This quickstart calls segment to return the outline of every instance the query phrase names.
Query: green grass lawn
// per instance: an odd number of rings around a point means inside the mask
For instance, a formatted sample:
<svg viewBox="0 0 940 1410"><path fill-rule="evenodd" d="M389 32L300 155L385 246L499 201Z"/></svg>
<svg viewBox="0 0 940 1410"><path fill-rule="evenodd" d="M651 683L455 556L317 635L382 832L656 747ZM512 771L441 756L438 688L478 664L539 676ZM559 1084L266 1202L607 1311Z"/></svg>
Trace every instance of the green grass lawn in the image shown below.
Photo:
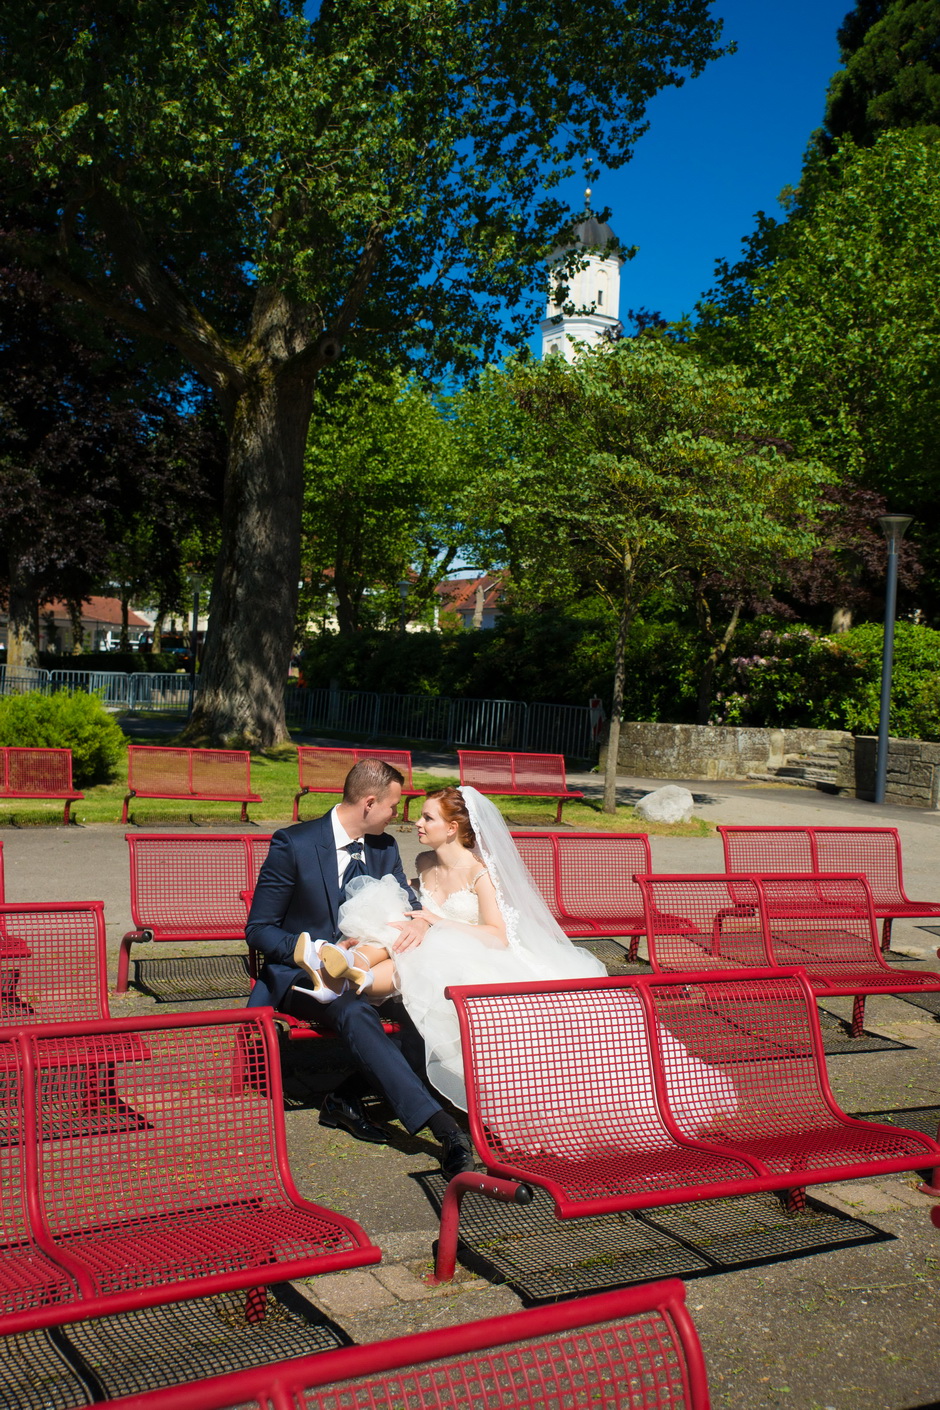
<svg viewBox="0 0 940 1410"><path fill-rule="evenodd" d="M288 745L251 757L251 790L261 795L263 802L249 805L249 816L256 824L289 821L298 784L296 746ZM570 830L643 832L653 835L708 836L715 830L711 824L695 817L690 823L671 825L643 822L632 807L619 807L615 817L602 812L599 803L567 803L563 810L563 827ZM240 827L240 809L238 804L200 803L153 799L133 799L129 813L135 825L179 823L188 827L191 818ZM119 781L84 789L85 799L72 805L72 819L81 824L119 823L126 786L123 774ZM555 804L551 800L494 798L510 826L521 828L554 826ZM51 800L8 803L0 807L0 825L40 826L61 824L62 804ZM300 819L318 816L336 804L340 795L312 794L301 800ZM415 787L430 790L459 782L459 776L443 777L415 771ZM410 812L412 819L420 813L420 799L413 799ZM165 737L151 740L136 736L135 743L166 743Z"/></svg>

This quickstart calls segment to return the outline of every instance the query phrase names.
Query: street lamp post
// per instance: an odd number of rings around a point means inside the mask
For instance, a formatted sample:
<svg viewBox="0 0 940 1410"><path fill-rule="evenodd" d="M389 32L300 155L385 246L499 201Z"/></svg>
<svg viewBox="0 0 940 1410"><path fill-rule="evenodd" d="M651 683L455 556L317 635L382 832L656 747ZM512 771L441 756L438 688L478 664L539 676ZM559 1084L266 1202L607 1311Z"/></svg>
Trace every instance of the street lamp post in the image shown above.
<svg viewBox="0 0 940 1410"><path fill-rule="evenodd" d="M405 636L407 623L406 614L406 604L410 587L409 581L403 579L398 584L398 589L400 598L399 634Z"/></svg>
<svg viewBox="0 0 940 1410"><path fill-rule="evenodd" d="M886 539L888 549L883 654L877 759L874 802L882 805L885 799L889 732L890 701L891 693L896 602L898 547L912 520L912 516L898 515L885 515L878 520Z"/></svg>
<svg viewBox="0 0 940 1410"><path fill-rule="evenodd" d="M191 652L192 656L188 715L191 718L193 712L196 686L197 648L197 641L200 594L203 579L198 575L193 575L190 580L193 590L193 598L191 632Z"/></svg>

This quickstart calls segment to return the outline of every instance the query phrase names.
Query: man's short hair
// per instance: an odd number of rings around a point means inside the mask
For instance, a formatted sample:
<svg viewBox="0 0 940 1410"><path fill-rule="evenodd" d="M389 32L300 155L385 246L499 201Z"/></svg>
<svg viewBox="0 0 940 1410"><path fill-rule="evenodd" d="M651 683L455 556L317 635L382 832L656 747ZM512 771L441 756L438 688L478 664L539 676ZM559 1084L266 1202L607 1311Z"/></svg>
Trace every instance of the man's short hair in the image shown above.
<svg viewBox="0 0 940 1410"><path fill-rule="evenodd" d="M357 803L370 796L382 798L387 794L394 783L404 786L404 777L399 770L382 759L361 759L349 772L344 782L343 803Z"/></svg>

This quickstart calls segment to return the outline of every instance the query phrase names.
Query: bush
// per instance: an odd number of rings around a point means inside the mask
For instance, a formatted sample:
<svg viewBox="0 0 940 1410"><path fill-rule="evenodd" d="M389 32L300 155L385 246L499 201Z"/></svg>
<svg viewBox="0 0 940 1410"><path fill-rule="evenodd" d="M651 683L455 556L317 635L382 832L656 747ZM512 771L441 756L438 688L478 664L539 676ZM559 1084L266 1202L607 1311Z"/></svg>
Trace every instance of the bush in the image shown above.
<svg viewBox="0 0 940 1410"><path fill-rule="evenodd" d="M802 626L780 631L766 628L740 632L737 649L716 695L717 723L842 729L857 734L875 734L878 727L884 627L871 622L833 636L819 635ZM896 627L890 725L893 736L940 742L940 631L901 621Z"/></svg>
<svg viewBox="0 0 940 1410"><path fill-rule="evenodd" d="M116 776L126 756L126 743L119 725L105 710L99 697L81 692L72 693L62 690L49 695L33 693L0 697L0 745L27 747L67 747L72 749L74 783L79 787L108 782Z"/></svg>

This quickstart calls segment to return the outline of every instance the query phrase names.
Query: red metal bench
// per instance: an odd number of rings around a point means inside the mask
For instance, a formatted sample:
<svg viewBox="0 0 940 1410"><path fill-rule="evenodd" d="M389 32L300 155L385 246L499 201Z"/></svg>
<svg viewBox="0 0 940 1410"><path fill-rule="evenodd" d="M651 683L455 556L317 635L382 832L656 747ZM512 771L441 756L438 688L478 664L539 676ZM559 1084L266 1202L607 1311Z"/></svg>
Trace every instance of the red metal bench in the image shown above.
<svg viewBox="0 0 940 1410"><path fill-rule="evenodd" d="M0 905L0 1027L109 1018L105 921L102 902L33 904L21 903Z"/></svg>
<svg viewBox="0 0 940 1410"><path fill-rule="evenodd" d="M110 1402L117 1410L296 1410L336 1410L337 1406L405 1407L415 1410L479 1406L491 1410L538 1410L599 1404L607 1410L708 1410L709 1400L705 1363L680 1280L669 1280L382 1342L345 1348L169 1388L122 1397Z"/></svg>
<svg viewBox="0 0 940 1410"><path fill-rule="evenodd" d="M799 827L760 827L720 825L718 829L724 846L726 871L738 873L856 873L865 875L871 888L876 916L882 920L882 951L889 950L892 922L896 918L940 917L940 902L912 901L904 891L900 837L896 828Z"/></svg>
<svg viewBox="0 0 940 1410"><path fill-rule="evenodd" d="M364 759L380 759L390 764L403 774L405 781L402 791L404 802L403 820L408 822L411 799L423 796L423 790L414 789L411 752L406 750L370 748L327 748L299 745L298 749L299 791L295 796L293 807L293 821L299 821L299 801L308 793L342 794L346 775L354 765Z"/></svg>
<svg viewBox="0 0 940 1410"><path fill-rule="evenodd" d="M0 749L2 756L2 772L0 776L0 801L7 799L41 799L50 798L64 800L63 825L69 825L71 804L84 798L84 794L74 788L72 778L72 754L70 748L50 748L5 746Z"/></svg>
<svg viewBox="0 0 940 1410"><path fill-rule="evenodd" d="M259 1009L2 1030L0 1034L0 1068L7 1091L12 1137L0 1150L0 1333L9 1334L238 1289L249 1289L249 1320L262 1318L267 1284L377 1262L381 1254L354 1221L299 1197L288 1167L277 1045L270 1010ZM68 1139L50 1139L45 1073L96 1043L102 1052L132 1040L146 1046L143 1058L116 1066L116 1092L136 1121L71 1133Z"/></svg>
<svg viewBox="0 0 940 1410"><path fill-rule="evenodd" d="M469 1190L502 1200L524 1198L529 1184L541 1185L552 1197L562 1219L774 1190L782 1191L789 1209L802 1207L806 1185L940 1166L940 1144L915 1131L852 1119L838 1107L829 1085L813 989L799 971L768 973L746 970L730 975L643 976L523 985L447 988L459 1016L472 1139L488 1174L466 1173L449 1182L443 1205L437 1267L439 1280L453 1276L460 1202Z"/></svg>
<svg viewBox="0 0 940 1410"><path fill-rule="evenodd" d="M458 751L461 785L471 785L484 794L521 797L541 797L557 799L556 823L561 823L563 802L583 799L582 793L567 788L564 755L509 752Z"/></svg>
<svg viewBox="0 0 940 1410"><path fill-rule="evenodd" d="M648 837L644 834L512 832L512 838L560 928L571 938L607 937L625 935L630 937L629 958L635 960L640 936L645 932L642 892L633 877L650 872L652 864Z"/></svg>
<svg viewBox="0 0 940 1410"><path fill-rule="evenodd" d="M245 941L245 912L242 894L253 889L270 844L269 834L125 834L129 849L131 910L135 928L124 935L120 945L116 994L127 993L131 945L143 942Z"/></svg>
<svg viewBox="0 0 940 1410"><path fill-rule="evenodd" d="M247 804L261 802L261 796L251 791L250 770L250 755L249 751L200 749L129 745L128 750L128 792L124 798L121 821L127 823L129 801L135 797L192 801L237 802L241 804L241 821L248 822Z"/></svg>
<svg viewBox="0 0 940 1410"><path fill-rule="evenodd" d="M727 876L708 874L694 876L657 875L637 878L645 899L647 936L651 966L658 973L680 973L691 969L730 970L765 966L772 971L800 965L816 992L854 996L851 1034L862 1036L866 995L874 993L940 992L940 974L890 968L881 955L870 889L861 875Z"/></svg>

